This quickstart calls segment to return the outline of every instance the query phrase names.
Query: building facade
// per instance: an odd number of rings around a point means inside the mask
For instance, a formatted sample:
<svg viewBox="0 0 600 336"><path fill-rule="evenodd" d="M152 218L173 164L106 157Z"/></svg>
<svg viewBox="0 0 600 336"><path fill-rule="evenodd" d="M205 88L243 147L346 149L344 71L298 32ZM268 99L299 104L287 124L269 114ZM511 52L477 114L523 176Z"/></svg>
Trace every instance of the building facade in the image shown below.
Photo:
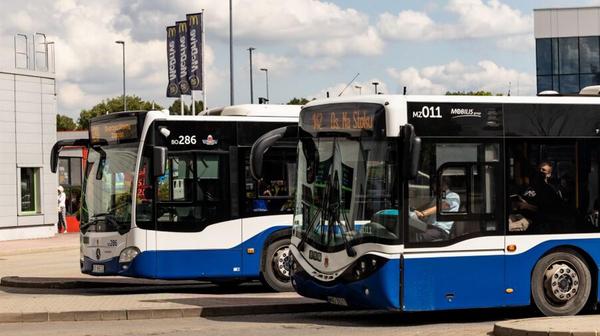
<svg viewBox="0 0 600 336"><path fill-rule="evenodd" d="M56 86L54 73L46 71L37 71L25 69L12 69L10 70L0 70L0 240L48 237L56 234L57 210L57 178L50 170L50 151L56 140Z"/></svg>
<svg viewBox="0 0 600 336"><path fill-rule="evenodd" d="M587 7L583 8L564 8L538 9L534 10L534 31L536 46L536 60L537 92L552 90L565 94L578 93L583 87L600 84L600 7Z"/></svg>

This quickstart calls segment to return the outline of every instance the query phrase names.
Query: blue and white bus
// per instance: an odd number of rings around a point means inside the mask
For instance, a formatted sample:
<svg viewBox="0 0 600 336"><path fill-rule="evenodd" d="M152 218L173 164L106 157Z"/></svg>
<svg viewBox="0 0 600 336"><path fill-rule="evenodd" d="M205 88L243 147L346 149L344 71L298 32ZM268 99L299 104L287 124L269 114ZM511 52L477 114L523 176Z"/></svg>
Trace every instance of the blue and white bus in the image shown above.
<svg viewBox="0 0 600 336"><path fill-rule="evenodd" d="M313 101L302 108L299 125L274 130L254 143L252 160L253 174L260 177L262 155L279 138L295 138L298 143L298 169L294 221L290 248L293 256L292 283L300 295L345 305L406 311L419 311L535 305L546 315L565 315L576 314L599 301L600 229L598 218L600 206L600 97L489 97L376 95Z"/></svg>
<svg viewBox="0 0 600 336"><path fill-rule="evenodd" d="M89 140L60 141L53 147L52 166L56 168L56 157L63 146L83 145L89 148L81 208L81 272L93 275L116 275L160 279L205 279L224 284L230 284L249 279L260 279L274 289L280 291L291 290L289 279L289 251L293 206L292 193L295 186L296 145L283 144L274 150L267 160L265 178L257 183L249 173L250 146L261 135L275 128L297 124L300 107L281 105L240 105L211 110L201 116L172 116L159 111L114 113L92 119L89 130Z"/></svg>

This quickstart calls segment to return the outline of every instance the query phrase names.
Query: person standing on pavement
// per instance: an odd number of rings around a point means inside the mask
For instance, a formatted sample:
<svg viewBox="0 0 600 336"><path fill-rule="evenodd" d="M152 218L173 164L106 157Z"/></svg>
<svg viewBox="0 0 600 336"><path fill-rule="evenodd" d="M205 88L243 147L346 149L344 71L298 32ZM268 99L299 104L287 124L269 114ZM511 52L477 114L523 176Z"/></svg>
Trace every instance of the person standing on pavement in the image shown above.
<svg viewBox="0 0 600 336"><path fill-rule="evenodd" d="M63 187L59 185L57 189L58 191L58 221L57 225L58 233L66 233L66 225L65 221L66 215L66 194L64 193L64 189Z"/></svg>

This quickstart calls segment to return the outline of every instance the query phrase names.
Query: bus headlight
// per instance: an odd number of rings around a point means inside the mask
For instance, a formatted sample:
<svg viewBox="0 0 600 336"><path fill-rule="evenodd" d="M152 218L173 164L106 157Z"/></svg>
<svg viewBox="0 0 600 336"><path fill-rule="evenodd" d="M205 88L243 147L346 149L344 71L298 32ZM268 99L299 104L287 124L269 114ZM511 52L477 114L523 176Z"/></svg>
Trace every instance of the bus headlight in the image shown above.
<svg viewBox="0 0 600 336"><path fill-rule="evenodd" d="M128 247L123 250L120 254L119 259L119 265L120 263L122 269L127 269L133 260L140 252L140 251L137 247L131 246L133 247Z"/></svg>
<svg viewBox="0 0 600 336"><path fill-rule="evenodd" d="M340 277L342 280L349 282L360 280L366 278L372 274L384 265L387 261L387 259L376 255L366 254L368 255L364 255L357 260L347 269L344 272Z"/></svg>

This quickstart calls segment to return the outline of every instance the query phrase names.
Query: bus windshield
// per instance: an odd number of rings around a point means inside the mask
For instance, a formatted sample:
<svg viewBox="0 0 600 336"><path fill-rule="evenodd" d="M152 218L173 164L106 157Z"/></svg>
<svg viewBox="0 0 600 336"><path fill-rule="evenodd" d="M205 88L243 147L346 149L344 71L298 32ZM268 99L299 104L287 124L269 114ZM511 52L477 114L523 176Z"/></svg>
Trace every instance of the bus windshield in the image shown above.
<svg viewBox="0 0 600 336"><path fill-rule="evenodd" d="M82 222L81 229L100 232L107 232L116 231L120 227L125 226L129 227L131 219L131 200L133 180L138 146L134 144L119 145L102 147L98 146L91 147L88 156L88 163L83 196L83 203L81 217Z"/></svg>
<svg viewBox="0 0 600 336"><path fill-rule="evenodd" d="M370 138L306 138L299 141L298 184L295 209L294 230L296 236L310 244L325 251L334 252L364 242L395 243L400 239L400 231L398 205L395 189L397 184L395 176L398 172L395 166L396 142L388 140L377 140Z"/></svg>

